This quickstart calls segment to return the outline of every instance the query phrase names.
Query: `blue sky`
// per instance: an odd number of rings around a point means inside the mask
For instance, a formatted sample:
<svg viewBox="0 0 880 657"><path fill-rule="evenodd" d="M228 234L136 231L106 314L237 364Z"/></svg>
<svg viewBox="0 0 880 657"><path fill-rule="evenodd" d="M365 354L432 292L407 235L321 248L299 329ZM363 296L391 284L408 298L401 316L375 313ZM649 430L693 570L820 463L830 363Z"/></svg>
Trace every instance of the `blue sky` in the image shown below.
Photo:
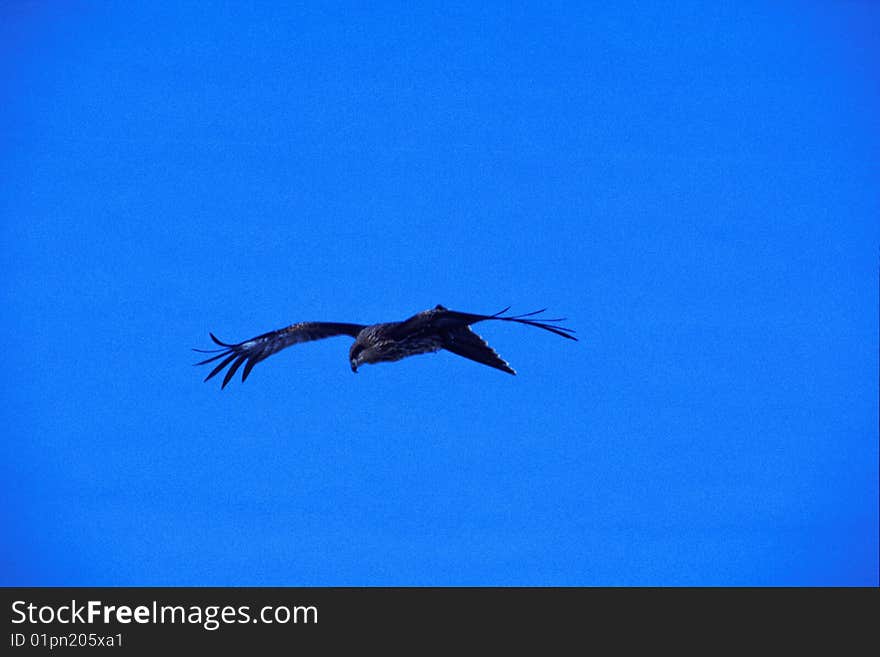
<svg viewBox="0 0 880 657"><path fill-rule="evenodd" d="M289 7L273 3L11 3L0 8L0 258L0 337L3 341L0 583L7 585L878 585L878 285L880 8L874 3L553 3L325 4ZM204 383L191 347L209 347L208 331L233 342L304 319L367 323L400 319L438 303L471 313L549 308L579 332L577 344L527 327L489 322L476 328L519 373L515 378L444 352L349 372L347 337L296 346L258 365L245 384Z"/></svg>

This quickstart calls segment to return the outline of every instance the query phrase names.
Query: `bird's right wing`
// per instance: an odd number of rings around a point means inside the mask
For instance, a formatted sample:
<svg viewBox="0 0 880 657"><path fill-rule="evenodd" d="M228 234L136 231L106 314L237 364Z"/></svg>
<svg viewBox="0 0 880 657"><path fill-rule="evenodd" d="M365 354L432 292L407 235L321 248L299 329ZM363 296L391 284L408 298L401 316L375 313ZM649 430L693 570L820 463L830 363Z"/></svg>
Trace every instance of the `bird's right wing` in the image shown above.
<svg viewBox="0 0 880 657"><path fill-rule="evenodd" d="M242 374L242 381L245 381L254 366L271 355L291 345L341 335L356 337L365 326L357 324L321 322L301 322L275 331L269 332L237 344L224 343L211 333L210 338L221 348L213 350L193 349L198 352L216 354L196 364L201 365L220 360L219 364L205 377L206 382L232 363L226 373L221 388L225 387L242 364L245 364Z"/></svg>

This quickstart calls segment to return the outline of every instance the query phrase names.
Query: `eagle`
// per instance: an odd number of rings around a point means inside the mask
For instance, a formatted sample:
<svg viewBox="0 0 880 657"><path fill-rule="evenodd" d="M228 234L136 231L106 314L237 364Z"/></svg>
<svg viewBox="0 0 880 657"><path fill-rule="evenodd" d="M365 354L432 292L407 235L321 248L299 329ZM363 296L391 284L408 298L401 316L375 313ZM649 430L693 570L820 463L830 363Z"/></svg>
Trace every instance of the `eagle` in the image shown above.
<svg viewBox="0 0 880 657"><path fill-rule="evenodd" d="M208 353L212 356L195 364L202 365L220 361L203 381L208 381L229 366L220 388L225 388L243 364L242 382L246 380L254 366L280 350L295 344L346 334L355 339L349 351L349 360L352 372L357 373L359 365L395 361L414 355L437 352L442 349L513 375L515 370L493 350L470 326L479 322L492 320L518 323L539 328L571 340L578 340L572 335L575 330L558 325L566 318L534 318L547 310L545 309L514 316L505 316L510 307L491 315L474 314L450 310L439 304L433 308L420 312L402 321L367 325L347 323L319 322L300 322L281 329L266 333L236 344L225 343L209 332L211 339L220 348L211 350L193 349L200 353Z"/></svg>

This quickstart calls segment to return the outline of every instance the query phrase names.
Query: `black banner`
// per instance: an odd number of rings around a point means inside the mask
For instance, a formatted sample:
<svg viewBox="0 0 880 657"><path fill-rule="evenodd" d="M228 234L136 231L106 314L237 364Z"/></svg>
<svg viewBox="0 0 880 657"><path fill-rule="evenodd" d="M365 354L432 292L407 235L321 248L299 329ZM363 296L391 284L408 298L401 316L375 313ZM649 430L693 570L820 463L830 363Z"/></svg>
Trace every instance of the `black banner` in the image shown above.
<svg viewBox="0 0 880 657"><path fill-rule="evenodd" d="M439 642L477 637L491 641L564 639L591 645L600 640L613 640L618 648L646 640L687 644L708 631L728 642L748 646L749 637L792 639L845 624L843 639L854 639L860 630L869 631L878 608L877 589L600 589L574 588L2 588L5 624L5 655L89 649L107 652L181 649L228 650L324 648L351 646L351 641L382 645L401 642L420 652Z"/></svg>

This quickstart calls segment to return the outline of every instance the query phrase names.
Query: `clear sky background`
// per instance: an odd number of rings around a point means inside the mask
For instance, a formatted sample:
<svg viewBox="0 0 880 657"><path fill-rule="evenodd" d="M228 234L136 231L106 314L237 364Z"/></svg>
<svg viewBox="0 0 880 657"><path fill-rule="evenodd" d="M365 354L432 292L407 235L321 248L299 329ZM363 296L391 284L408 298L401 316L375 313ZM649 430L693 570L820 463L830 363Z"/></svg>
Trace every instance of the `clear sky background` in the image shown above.
<svg viewBox="0 0 880 657"><path fill-rule="evenodd" d="M0 12L0 337L3 347L0 585L878 585L878 279L880 196L880 5L872 2L724 3L605 3L312 4L3 2ZM368 323L401 319L438 303L469 312L551 310L579 332L577 344L528 327L493 322L475 327L519 373L516 378L444 352L350 372L347 337L292 347L257 366L245 384L204 383L191 347L209 347L208 331L233 342L304 319Z"/></svg>

